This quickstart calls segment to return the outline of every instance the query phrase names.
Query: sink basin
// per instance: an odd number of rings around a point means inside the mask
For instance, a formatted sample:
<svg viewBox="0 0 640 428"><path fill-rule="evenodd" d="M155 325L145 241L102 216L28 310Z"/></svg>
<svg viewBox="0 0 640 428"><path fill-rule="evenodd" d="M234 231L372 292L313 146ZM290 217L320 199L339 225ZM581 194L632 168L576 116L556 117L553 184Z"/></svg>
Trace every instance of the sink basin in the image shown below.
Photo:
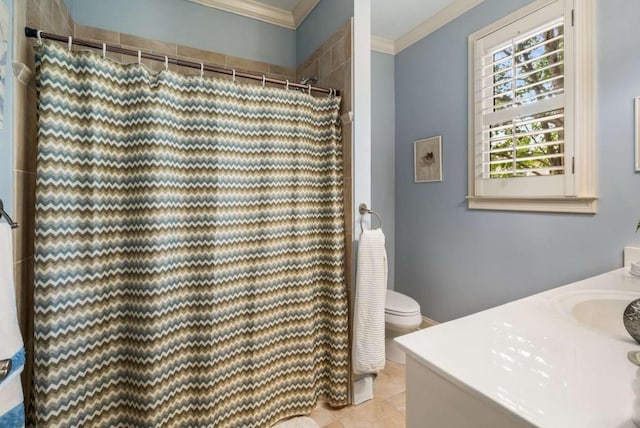
<svg viewBox="0 0 640 428"><path fill-rule="evenodd" d="M560 310L585 327L602 334L623 339L630 339L622 320L624 310L630 302L640 297L640 292L609 290L581 290L557 296L554 303Z"/></svg>

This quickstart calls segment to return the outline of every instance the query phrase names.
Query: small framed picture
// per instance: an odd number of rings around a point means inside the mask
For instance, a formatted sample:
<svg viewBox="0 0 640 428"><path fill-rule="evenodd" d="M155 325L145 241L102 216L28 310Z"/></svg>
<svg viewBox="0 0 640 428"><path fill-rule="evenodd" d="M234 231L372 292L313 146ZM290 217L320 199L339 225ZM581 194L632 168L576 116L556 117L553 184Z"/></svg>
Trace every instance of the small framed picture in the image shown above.
<svg viewBox="0 0 640 428"><path fill-rule="evenodd" d="M441 136L435 136L426 139L420 140L414 142L414 160L415 182L431 182L442 181L442 140Z"/></svg>
<svg viewBox="0 0 640 428"><path fill-rule="evenodd" d="M640 172L640 96L635 97L635 171Z"/></svg>

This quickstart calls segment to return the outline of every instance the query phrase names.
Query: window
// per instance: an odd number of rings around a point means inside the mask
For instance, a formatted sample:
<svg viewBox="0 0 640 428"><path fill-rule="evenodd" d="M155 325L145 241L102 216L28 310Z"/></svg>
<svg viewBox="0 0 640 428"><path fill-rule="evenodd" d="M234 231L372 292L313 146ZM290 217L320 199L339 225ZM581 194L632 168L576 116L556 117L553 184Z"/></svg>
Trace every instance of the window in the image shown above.
<svg viewBox="0 0 640 428"><path fill-rule="evenodd" d="M592 0L540 0L469 36L470 85L469 90L469 208L539 211L596 212L595 185L596 181L592 29Z"/></svg>

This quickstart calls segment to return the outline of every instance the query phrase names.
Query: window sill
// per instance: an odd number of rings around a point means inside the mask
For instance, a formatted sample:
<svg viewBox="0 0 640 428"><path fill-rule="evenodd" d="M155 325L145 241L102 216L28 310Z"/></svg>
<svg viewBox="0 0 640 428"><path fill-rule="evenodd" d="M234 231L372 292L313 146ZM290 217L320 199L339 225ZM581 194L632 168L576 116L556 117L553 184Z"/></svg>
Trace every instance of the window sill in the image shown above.
<svg viewBox="0 0 640 428"><path fill-rule="evenodd" d="M595 214L597 210L598 197L594 196L590 197L543 197L521 198L489 197L466 196L469 209L492 210L541 212Z"/></svg>

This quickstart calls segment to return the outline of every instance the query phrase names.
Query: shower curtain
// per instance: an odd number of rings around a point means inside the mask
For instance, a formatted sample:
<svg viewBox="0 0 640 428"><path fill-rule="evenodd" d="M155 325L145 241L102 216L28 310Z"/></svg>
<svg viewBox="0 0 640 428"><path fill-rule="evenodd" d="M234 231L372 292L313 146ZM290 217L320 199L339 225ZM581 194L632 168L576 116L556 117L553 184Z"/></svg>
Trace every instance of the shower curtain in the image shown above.
<svg viewBox="0 0 640 428"><path fill-rule="evenodd" d="M342 155L338 98L314 98L305 93L164 71L154 75L142 66L117 64L91 52L73 52L52 42L38 48L39 128L36 223L35 344L35 415L38 426L121 426L144 427L177 426L239 427L266 426L292 415L308 413L320 396L336 406L347 405L348 356L347 301L343 270L344 244Z"/></svg>

